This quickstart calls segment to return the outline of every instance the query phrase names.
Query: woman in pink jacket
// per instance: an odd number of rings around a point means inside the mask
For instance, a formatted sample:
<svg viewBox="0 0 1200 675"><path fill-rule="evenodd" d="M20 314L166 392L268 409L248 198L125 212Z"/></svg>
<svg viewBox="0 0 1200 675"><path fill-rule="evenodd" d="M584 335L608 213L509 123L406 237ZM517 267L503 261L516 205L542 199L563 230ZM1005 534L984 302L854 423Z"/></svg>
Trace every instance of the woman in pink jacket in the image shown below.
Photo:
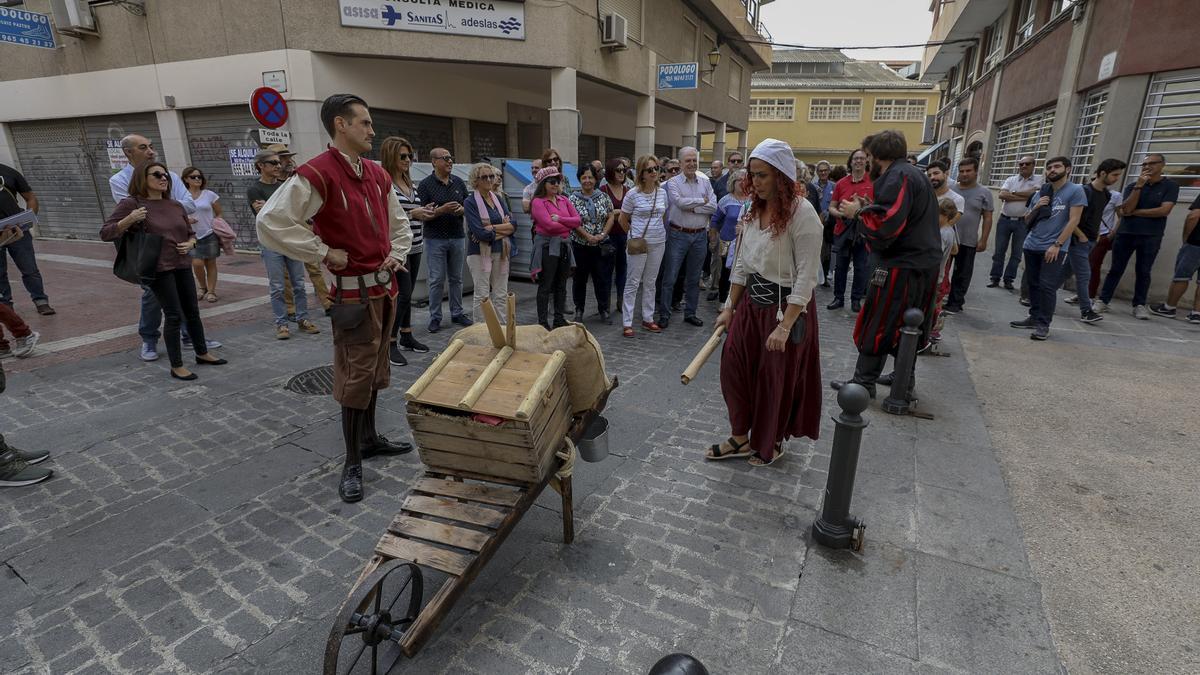
<svg viewBox="0 0 1200 675"><path fill-rule="evenodd" d="M570 233L581 226L581 218L569 199L560 194L562 178L556 166L548 166L538 171L536 178L537 185L530 211L534 224L533 258L531 266L534 278L538 282L537 305L539 323L548 329L566 326L566 283L575 265L569 238ZM554 321L550 324L548 307L552 294L554 301Z"/></svg>

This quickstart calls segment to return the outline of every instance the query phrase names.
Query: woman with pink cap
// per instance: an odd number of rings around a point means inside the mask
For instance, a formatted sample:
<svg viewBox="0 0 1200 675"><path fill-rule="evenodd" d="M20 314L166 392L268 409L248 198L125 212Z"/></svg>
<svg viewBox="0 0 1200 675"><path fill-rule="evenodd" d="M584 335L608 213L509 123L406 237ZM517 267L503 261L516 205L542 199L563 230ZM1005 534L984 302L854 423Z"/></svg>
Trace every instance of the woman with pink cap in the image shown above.
<svg viewBox="0 0 1200 675"><path fill-rule="evenodd" d="M569 243L569 234L581 225L581 218L569 199L561 194L562 177L557 167L551 164L538 171L535 179L537 184L530 210L534 226L533 257L531 268L538 285L537 300L538 322L548 329L566 326L566 283L575 265L572 248ZM554 314L553 325L549 320L549 303L553 296Z"/></svg>
<svg viewBox="0 0 1200 675"><path fill-rule="evenodd" d="M743 186L749 200L741 215L740 234L735 244L729 296L715 324L729 328L721 359L721 388L728 408L731 427L730 438L709 448L706 458L714 461L747 456L752 466L768 466L784 454L783 441L794 436L818 437L822 400L817 319L812 291L821 281L820 253L823 235L819 217L803 193L803 183L798 183L793 149L781 140L765 139L751 153Z"/></svg>

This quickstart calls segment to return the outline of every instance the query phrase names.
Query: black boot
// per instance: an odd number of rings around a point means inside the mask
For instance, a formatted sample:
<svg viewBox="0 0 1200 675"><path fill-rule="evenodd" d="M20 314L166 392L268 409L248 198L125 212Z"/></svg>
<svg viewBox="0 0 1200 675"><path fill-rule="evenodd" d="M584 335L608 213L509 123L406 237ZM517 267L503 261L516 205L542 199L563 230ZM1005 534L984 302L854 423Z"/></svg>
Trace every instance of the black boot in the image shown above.
<svg viewBox="0 0 1200 675"><path fill-rule="evenodd" d="M408 442L391 442L385 437L377 433L375 423L375 417L378 392L374 391L369 406L365 411L365 421L362 429L361 456L367 458L379 455L396 455L411 452L414 447Z"/></svg>
<svg viewBox="0 0 1200 675"><path fill-rule="evenodd" d="M361 501L363 497L363 483L360 444L367 411L346 407L342 407L342 427L346 453L341 480L339 484L339 495L344 502L351 503Z"/></svg>

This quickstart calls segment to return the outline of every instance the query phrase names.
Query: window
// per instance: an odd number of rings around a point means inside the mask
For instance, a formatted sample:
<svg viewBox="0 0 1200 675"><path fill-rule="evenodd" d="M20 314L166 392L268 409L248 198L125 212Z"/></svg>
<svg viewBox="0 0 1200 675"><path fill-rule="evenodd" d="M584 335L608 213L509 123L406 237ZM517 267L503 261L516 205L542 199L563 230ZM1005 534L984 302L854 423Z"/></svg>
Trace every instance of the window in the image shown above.
<svg viewBox="0 0 1200 675"><path fill-rule="evenodd" d="M716 47L715 39L705 33L701 40L701 51L698 58L702 81L710 85L713 83L713 69L709 65L708 54L713 51Z"/></svg>
<svg viewBox="0 0 1200 675"><path fill-rule="evenodd" d="M1020 45L1032 36L1035 16L1036 0L1020 0L1016 17L1017 24L1016 29L1015 42L1014 46Z"/></svg>
<svg viewBox="0 0 1200 675"><path fill-rule="evenodd" d="M1155 74L1151 81L1142 118L1138 126L1129 173L1135 175L1139 164L1149 153L1160 153L1167 159L1163 174L1179 183L1182 191L1181 198L1192 199L1200 192L1200 69Z"/></svg>
<svg viewBox="0 0 1200 675"><path fill-rule="evenodd" d="M627 21L627 34L629 38L640 43L642 39L643 0L599 0L601 16L611 13L621 14Z"/></svg>
<svg viewBox="0 0 1200 675"><path fill-rule="evenodd" d="M970 88L974 80L976 64L975 65L976 50L974 46L968 48L964 55L962 63L962 82L961 89L965 91Z"/></svg>
<svg viewBox="0 0 1200 675"><path fill-rule="evenodd" d="M959 91L959 68L956 66L950 69L947 75L948 94L953 95Z"/></svg>
<svg viewBox="0 0 1200 675"><path fill-rule="evenodd" d="M988 28L984 43L984 58L983 71L989 70L997 64L1003 55L1003 37L1002 20L1000 18Z"/></svg>
<svg viewBox="0 0 1200 675"><path fill-rule="evenodd" d="M1018 158L1028 155L1035 158L1035 167L1040 168L1046 157L1054 118L1054 108L1050 107L997 126L989 171L989 183L996 187L1000 186L1006 178L1016 173Z"/></svg>
<svg viewBox="0 0 1200 675"><path fill-rule="evenodd" d="M775 74L831 75L840 76L844 74L844 64L840 62L806 62L800 63L792 62L774 63L771 68L771 72Z"/></svg>
<svg viewBox="0 0 1200 675"><path fill-rule="evenodd" d="M1082 104L1071 153L1072 164L1071 177L1073 181L1082 182L1087 180L1093 169L1096 144L1103 119L1108 98L1108 90L1089 94Z"/></svg>
<svg viewBox="0 0 1200 675"><path fill-rule="evenodd" d="M744 77L744 68L736 59L730 58L728 95L735 100L740 100L743 79Z"/></svg>
<svg viewBox="0 0 1200 675"><path fill-rule="evenodd" d="M1062 12L1071 10L1078 2L1078 0L1054 0L1052 10L1051 16L1056 16Z"/></svg>
<svg viewBox="0 0 1200 675"><path fill-rule="evenodd" d="M808 121L859 121L861 117L862 98L813 98L810 103Z"/></svg>
<svg viewBox="0 0 1200 675"><path fill-rule="evenodd" d="M694 61L704 63L703 59L696 58L697 38L698 30L696 24L684 17L681 41L679 48L679 52L682 62L689 62Z"/></svg>
<svg viewBox="0 0 1200 675"><path fill-rule="evenodd" d="M749 113L751 121L794 121L795 98L774 98L772 99L751 99Z"/></svg>
<svg viewBox="0 0 1200 675"><path fill-rule="evenodd" d="M927 105L926 100L922 99L876 99L874 106L872 121L923 122L925 118Z"/></svg>

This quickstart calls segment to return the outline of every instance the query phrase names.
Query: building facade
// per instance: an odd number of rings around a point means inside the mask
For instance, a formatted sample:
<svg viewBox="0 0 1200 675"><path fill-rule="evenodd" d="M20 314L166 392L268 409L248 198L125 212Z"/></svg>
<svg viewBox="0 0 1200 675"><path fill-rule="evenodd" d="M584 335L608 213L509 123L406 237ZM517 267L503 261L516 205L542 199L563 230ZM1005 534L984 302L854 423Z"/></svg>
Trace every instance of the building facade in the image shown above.
<svg viewBox="0 0 1200 675"><path fill-rule="evenodd" d="M968 154L981 159L981 179L995 189L1016 170L1017 158L1032 154L1040 165L1046 157L1061 155L1072 157L1074 180L1084 181L1101 159L1115 157L1136 167L1148 153L1161 153L1167 158L1166 174L1180 185L1182 193L1168 224L1163 250L1155 261L1153 295L1160 295L1171 278L1173 255L1187 207L1200 191L1200 53L1178 47L1196 42L1198 5L1188 0L968 0L951 3L935 0L930 5L935 17L930 42L925 57L925 81L940 82L945 94L936 116L937 153L954 160Z"/></svg>
<svg viewBox="0 0 1200 675"><path fill-rule="evenodd" d="M771 68L755 74L752 80L749 116L749 134L751 146L764 138L775 137L791 144L797 157L810 163L822 160L845 164L849 154L870 133L885 128L903 130L914 153L921 151L926 123L936 111L939 95L933 84L904 77L884 63L852 60L838 50L777 50L773 51Z"/></svg>
<svg viewBox="0 0 1200 675"><path fill-rule="evenodd" d="M0 42L0 162L20 167L42 199L41 235L95 239L104 215L113 207L106 181L123 163L118 139L134 131L151 138L172 170L195 164L210 176L210 186L224 196L227 217L239 232L239 245L255 246L253 219L242 195L255 178L247 157L262 144L261 125L252 118L247 100L264 83L282 91L290 112L284 130L302 162L323 150L328 139L318 120L321 100L333 93L352 92L371 104L378 142L391 134L408 137L423 160L433 147L446 147L460 164L485 157L534 157L552 145L568 162L651 152L697 143L700 133L745 146L751 73L769 66L770 49L758 44L757 0L566 0L550 3L448 0L227 0L115 2L74 1L93 25L55 24L53 50ZM657 89L659 64L699 62L698 89ZM607 16L622 17L623 44L602 45ZM0 10L51 13L51 0L27 0ZM710 68L708 53L720 53L719 66Z"/></svg>

